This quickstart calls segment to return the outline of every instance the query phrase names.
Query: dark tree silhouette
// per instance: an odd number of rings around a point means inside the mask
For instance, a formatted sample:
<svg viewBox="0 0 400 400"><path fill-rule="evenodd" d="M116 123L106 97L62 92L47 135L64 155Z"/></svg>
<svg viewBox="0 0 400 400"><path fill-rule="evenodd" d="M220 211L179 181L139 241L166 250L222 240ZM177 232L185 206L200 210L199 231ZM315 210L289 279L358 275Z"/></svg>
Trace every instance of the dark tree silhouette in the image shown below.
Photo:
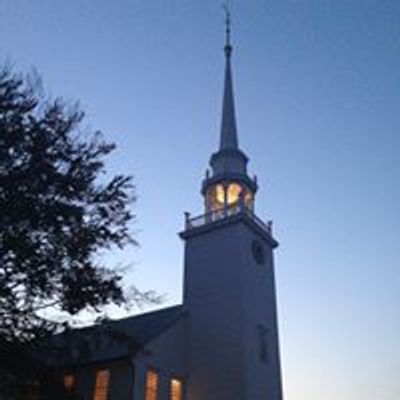
<svg viewBox="0 0 400 400"><path fill-rule="evenodd" d="M134 217L128 205L136 198L131 176L120 175L106 178L104 159L115 148L114 144L103 142L100 132L88 133L81 128L84 114L75 107L69 107L61 99L51 100L43 99L35 86L8 68L3 68L0 72L0 339L22 342L40 338L56 331L61 325L45 316L42 311L52 308L74 315L84 309L98 311L105 305L111 303L122 304L125 300L125 295L121 287L121 276L112 269L103 266L96 255L100 251L136 243L129 230L129 223Z"/></svg>

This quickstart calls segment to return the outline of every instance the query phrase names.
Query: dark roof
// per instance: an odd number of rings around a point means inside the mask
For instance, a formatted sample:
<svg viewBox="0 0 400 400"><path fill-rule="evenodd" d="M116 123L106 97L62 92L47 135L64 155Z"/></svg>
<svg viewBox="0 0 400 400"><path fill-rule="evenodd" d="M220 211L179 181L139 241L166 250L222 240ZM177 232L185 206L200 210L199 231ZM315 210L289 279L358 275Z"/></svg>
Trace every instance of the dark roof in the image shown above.
<svg viewBox="0 0 400 400"><path fill-rule="evenodd" d="M179 319L183 314L183 305L178 305L176 306L170 307L159 310L117 320L109 322L112 329L124 332L136 340L139 344L143 345L167 329Z"/></svg>
<svg viewBox="0 0 400 400"><path fill-rule="evenodd" d="M108 321L103 323L80 329L75 330L61 335L56 338L56 364L77 365L123 358L133 355L143 348L144 345L166 330L184 315L184 311L183 306L180 305L121 319Z"/></svg>

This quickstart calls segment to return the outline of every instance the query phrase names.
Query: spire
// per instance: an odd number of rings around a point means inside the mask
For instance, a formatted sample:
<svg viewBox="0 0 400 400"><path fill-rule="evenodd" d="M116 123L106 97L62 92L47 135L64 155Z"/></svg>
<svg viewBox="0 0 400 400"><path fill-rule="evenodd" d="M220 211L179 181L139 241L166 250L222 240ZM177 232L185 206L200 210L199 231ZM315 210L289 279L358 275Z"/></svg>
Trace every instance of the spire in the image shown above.
<svg viewBox="0 0 400 400"><path fill-rule="evenodd" d="M202 193L205 198L206 211L220 209L221 205L226 201L233 203L232 197L227 197L231 192L228 193L228 186L238 194L243 193L251 209L253 207L254 197L257 190L257 182L249 177L247 173L247 166L248 158L244 152L239 149L236 124L232 77L231 66L232 47L231 42L231 23L229 10L224 6L226 14L226 39L224 50L226 60L224 89L223 96L222 118L220 136L220 145L218 150L211 155L209 163L211 171L207 172L202 184Z"/></svg>
<svg viewBox="0 0 400 400"><path fill-rule="evenodd" d="M232 45L231 47L230 15L229 10L225 6L226 16L226 43L224 49L226 60L223 104L220 143L220 150L229 149L238 149L238 141L237 136L235 112L233 90L232 80L231 63Z"/></svg>

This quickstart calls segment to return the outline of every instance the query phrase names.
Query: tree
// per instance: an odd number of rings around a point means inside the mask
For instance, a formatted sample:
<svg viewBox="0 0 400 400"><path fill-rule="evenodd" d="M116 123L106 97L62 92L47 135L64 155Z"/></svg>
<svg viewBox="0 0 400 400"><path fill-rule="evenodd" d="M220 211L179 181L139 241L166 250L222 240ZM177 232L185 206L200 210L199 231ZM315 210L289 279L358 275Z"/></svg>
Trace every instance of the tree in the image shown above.
<svg viewBox="0 0 400 400"><path fill-rule="evenodd" d="M77 108L68 106L61 99L51 100L43 99L36 87L7 67L0 70L0 339L24 341L40 338L56 331L61 326L58 322L44 315L43 311L50 308L74 315L85 309L98 311L105 305L111 303L121 304L127 299L121 285L121 276L114 270L103 265L97 256L100 250L109 250L115 246L121 249L130 244L136 244L129 230L129 224L134 217L129 206L136 198L131 176L117 175L107 179L104 160L114 149L116 145L103 141L101 132L85 133L81 125L85 114Z"/></svg>

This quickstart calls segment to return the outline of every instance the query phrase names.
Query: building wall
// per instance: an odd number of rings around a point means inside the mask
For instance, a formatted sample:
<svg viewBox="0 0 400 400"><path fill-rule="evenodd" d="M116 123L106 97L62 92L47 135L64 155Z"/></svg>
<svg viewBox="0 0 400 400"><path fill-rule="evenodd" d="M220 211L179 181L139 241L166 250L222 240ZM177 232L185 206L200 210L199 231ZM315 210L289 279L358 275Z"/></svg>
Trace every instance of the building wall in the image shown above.
<svg viewBox="0 0 400 400"><path fill-rule="evenodd" d="M143 400L145 394L146 374L149 369L153 369L158 372L159 382L158 400L170 400L170 380L174 377L181 379L183 381L184 387L187 379L187 372L186 368L187 358L186 328L187 321L186 317L183 317L161 334L151 341L144 348L133 360L135 367L135 377L134 400Z"/></svg>
<svg viewBox="0 0 400 400"><path fill-rule="evenodd" d="M241 232L241 263L246 269L243 301L245 321L244 325L246 393L246 399L263 399L282 400L280 362L278 332L276 295L275 284L273 250L271 244L253 230L242 227ZM255 240L263 248L264 262L259 264L253 256L253 248Z"/></svg>
<svg viewBox="0 0 400 400"><path fill-rule="evenodd" d="M190 344L189 349L189 369L188 392L187 400L221 400L235 398L244 399L244 386L243 311L243 289L244 271L241 264L236 261L240 258L240 233L237 225L212 230L186 240L185 247L185 278L184 301L190 313L188 339Z"/></svg>
<svg viewBox="0 0 400 400"><path fill-rule="evenodd" d="M108 369L110 372L110 378L108 396L108 400L123 400L132 399L132 394L135 374L133 365L129 359L124 360L112 361L98 363L89 365L83 365L73 369L72 372L75 378L76 386L76 392L79 398L90 400L94 399L96 376L97 371L104 369Z"/></svg>
<svg viewBox="0 0 400 400"><path fill-rule="evenodd" d="M281 400L279 356L279 348L277 339L275 290L273 273L272 242L265 239L265 235L239 218L221 221L220 227L205 227L204 231L186 238L185 249L185 285L184 302L189 311L188 326L189 356L188 371L188 392L187 400L204 400L257 399ZM260 325L268 331L268 362L260 361L260 350L259 329ZM265 252L265 264L257 265L252 254L252 244L255 239L261 242Z"/></svg>

